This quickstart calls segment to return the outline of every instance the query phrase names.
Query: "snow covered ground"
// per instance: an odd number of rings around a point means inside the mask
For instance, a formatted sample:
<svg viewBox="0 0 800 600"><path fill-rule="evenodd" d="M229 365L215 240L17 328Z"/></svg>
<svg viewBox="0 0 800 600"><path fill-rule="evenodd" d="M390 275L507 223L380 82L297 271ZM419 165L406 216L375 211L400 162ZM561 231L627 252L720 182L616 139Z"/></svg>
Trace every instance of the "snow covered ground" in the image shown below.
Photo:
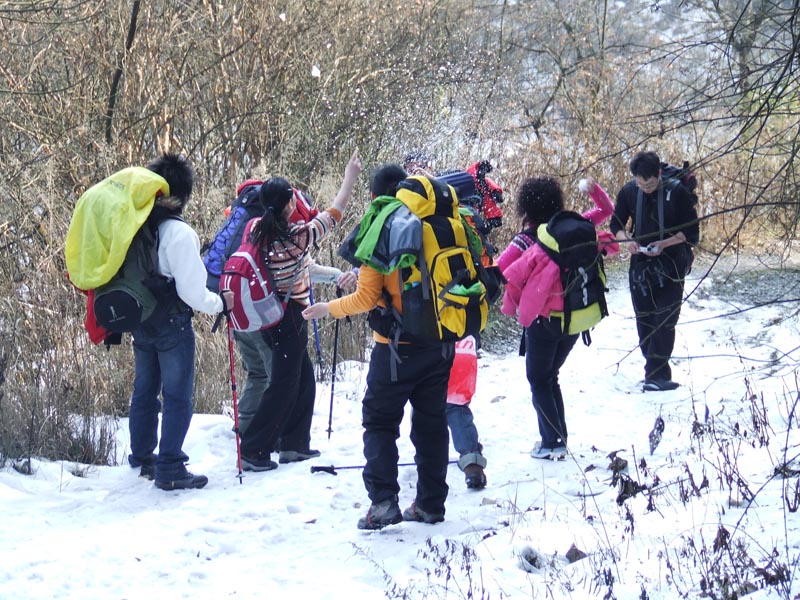
<svg viewBox="0 0 800 600"><path fill-rule="evenodd" d="M450 465L446 522L435 525L402 523L371 534L355 528L369 504L361 479L360 401L364 390L365 364L343 364L336 386L332 436L327 439L329 384L319 383L312 445L323 452L320 458L237 479L235 443L228 416L196 414L185 446L194 472L207 474L211 482L201 491L162 492L125 465L127 422L119 423L119 467L95 467L34 460L32 477L9 468L0 471L0 599L300 598L356 600L382 598L658 598L699 597L704 585L722 599L723 581L741 594L764 586L764 580L785 575L792 581L759 590L752 597L799 597L800 517L788 507L797 507L800 436L797 424L799 333L798 304L781 304L739 313L748 302L730 300L740 282L707 279L683 308L675 351L674 378L683 385L672 392L641 393L642 367L624 274L616 273L608 300L612 314L595 329L591 348L578 344L562 370L571 456L560 462L534 460L528 454L538 437L522 356L482 351L473 409L488 461L486 490L467 491L458 467ZM414 499L415 468L401 467L401 508ZM399 443L402 463L414 463L406 422ZM660 443L651 455L649 435L658 416L666 423ZM628 462L614 486L609 468L611 452ZM336 465L338 474L310 473L311 465ZM587 556L570 564L566 556L573 546ZM790 478L774 477L775 467L786 464Z"/></svg>

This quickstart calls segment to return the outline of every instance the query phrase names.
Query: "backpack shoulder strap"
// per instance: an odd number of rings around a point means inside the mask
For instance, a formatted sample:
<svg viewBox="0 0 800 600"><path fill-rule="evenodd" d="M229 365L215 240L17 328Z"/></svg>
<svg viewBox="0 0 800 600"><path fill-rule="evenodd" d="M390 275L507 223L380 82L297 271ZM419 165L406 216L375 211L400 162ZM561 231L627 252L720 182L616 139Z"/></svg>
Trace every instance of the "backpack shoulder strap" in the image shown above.
<svg viewBox="0 0 800 600"><path fill-rule="evenodd" d="M149 232L149 236L153 242L151 247L147 249L151 260L152 269L148 269L148 275L159 275L158 265L159 261L158 256L158 250L161 242L159 227L161 223L167 220L177 220L185 223L183 218L179 215L173 214L157 214L151 213L151 217L146 220L141 228Z"/></svg>
<svg viewBox="0 0 800 600"><path fill-rule="evenodd" d="M641 232L643 219L643 208L644 204L643 199L643 193L641 189L637 187L637 193L635 213L634 232L634 237L638 238L641 236Z"/></svg>
<svg viewBox="0 0 800 600"><path fill-rule="evenodd" d="M642 189L638 188L637 193L634 232L634 237L639 238L642 236L642 229L644 201ZM657 198L657 207L659 227L659 239L663 241L665 232L664 221L664 192L665 182L659 182ZM669 187L667 193L667 199L669 199L673 187Z"/></svg>

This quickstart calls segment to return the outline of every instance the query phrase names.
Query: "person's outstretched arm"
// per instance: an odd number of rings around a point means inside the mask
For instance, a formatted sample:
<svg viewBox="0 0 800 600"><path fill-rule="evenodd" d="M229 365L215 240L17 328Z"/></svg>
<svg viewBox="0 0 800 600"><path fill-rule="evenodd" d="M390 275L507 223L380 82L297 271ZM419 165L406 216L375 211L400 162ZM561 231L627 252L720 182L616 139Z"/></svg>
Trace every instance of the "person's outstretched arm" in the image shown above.
<svg viewBox="0 0 800 600"><path fill-rule="evenodd" d="M343 214L351 198L354 185L362 169L362 165L357 150L353 152L345 170L345 175L339 190L331 205L332 208Z"/></svg>

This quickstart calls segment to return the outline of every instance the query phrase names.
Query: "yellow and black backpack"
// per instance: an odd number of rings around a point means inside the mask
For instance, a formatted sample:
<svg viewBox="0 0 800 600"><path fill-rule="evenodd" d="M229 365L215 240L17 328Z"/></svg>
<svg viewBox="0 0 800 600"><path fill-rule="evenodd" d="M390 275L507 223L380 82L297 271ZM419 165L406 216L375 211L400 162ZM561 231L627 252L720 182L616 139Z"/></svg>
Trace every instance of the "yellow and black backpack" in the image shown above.
<svg viewBox="0 0 800 600"><path fill-rule="evenodd" d="M580 333L586 346L591 344L590 330L604 317L609 315L605 295L607 290L602 251L598 250L598 237L594 223L575 212L567 210L558 211L546 224L541 224L537 230L537 243L560 268L560 277L563 289L564 313L552 312L551 314L562 318L563 328L566 333L573 334Z"/></svg>
<svg viewBox="0 0 800 600"><path fill-rule="evenodd" d="M422 244L414 264L398 269L402 293L402 315L396 315L387 336L391 339L424 343L431 342L453 342L469 335L477 337L486 325L488 306L485 286L480 277L480 256L476 256L470 247L470 236L459 212L457 197L452 187L438 180L420 176L406 178L398 186L396 197L422 222Z"/></svg>

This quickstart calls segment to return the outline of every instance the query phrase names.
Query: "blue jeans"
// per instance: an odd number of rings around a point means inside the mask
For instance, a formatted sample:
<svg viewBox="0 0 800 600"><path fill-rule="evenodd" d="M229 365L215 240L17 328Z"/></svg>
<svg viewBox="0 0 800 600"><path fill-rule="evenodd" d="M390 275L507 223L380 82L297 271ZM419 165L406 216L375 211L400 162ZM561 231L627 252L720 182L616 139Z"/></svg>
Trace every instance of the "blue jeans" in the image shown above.
<svg viewBox="0 0 800 600"><path fill-rule="evenodd" d="M238 424L240 432L244 432L252 421L257 411L263 395L269 385L272 361L272 351L261 331L249 332L234 331L233 336L236 341L246 375L245 382L240 395L237 400Z"/></svg>
<svg viewBox="0 0 800 600"><path fill-rule="evenodd" d="M472 464L478 464L482 467L486 467L486 461L482 456L482 446L479 441L478 431L474 423L474 418L469 404L461 405L447 402L446 407L446 415L454 448L460 454L459 466L462 470Z"/></svg>
<svg viewBox="0 0 800 600"><path fill-rule="evenodd" d="M558 379L560 369L578 339L579 335L564 334L561 330L561 319L557 317L550 318L539 317L525 330L526 356L526 372L532 394L532 402L537 414L542 448L554 448L567 445L567 431L563 398Z"/></svg>
<svg viewBox="0 0 800 600"><path fill-rule="evenodd" d="M193 395L195 364L195 337L191 322L192 313L182 313L173 316L156 332L141 330L133 332L135 371L129 419L131 453L129 457L130 466L136 467L146 464L156 463L156 480L171 480L185 473L185 463L189 457L181 450L193 415ZM162 411L160 443L158 433L158 411ZM156 458L155 451L157 446L159 451Z"/></svg>

